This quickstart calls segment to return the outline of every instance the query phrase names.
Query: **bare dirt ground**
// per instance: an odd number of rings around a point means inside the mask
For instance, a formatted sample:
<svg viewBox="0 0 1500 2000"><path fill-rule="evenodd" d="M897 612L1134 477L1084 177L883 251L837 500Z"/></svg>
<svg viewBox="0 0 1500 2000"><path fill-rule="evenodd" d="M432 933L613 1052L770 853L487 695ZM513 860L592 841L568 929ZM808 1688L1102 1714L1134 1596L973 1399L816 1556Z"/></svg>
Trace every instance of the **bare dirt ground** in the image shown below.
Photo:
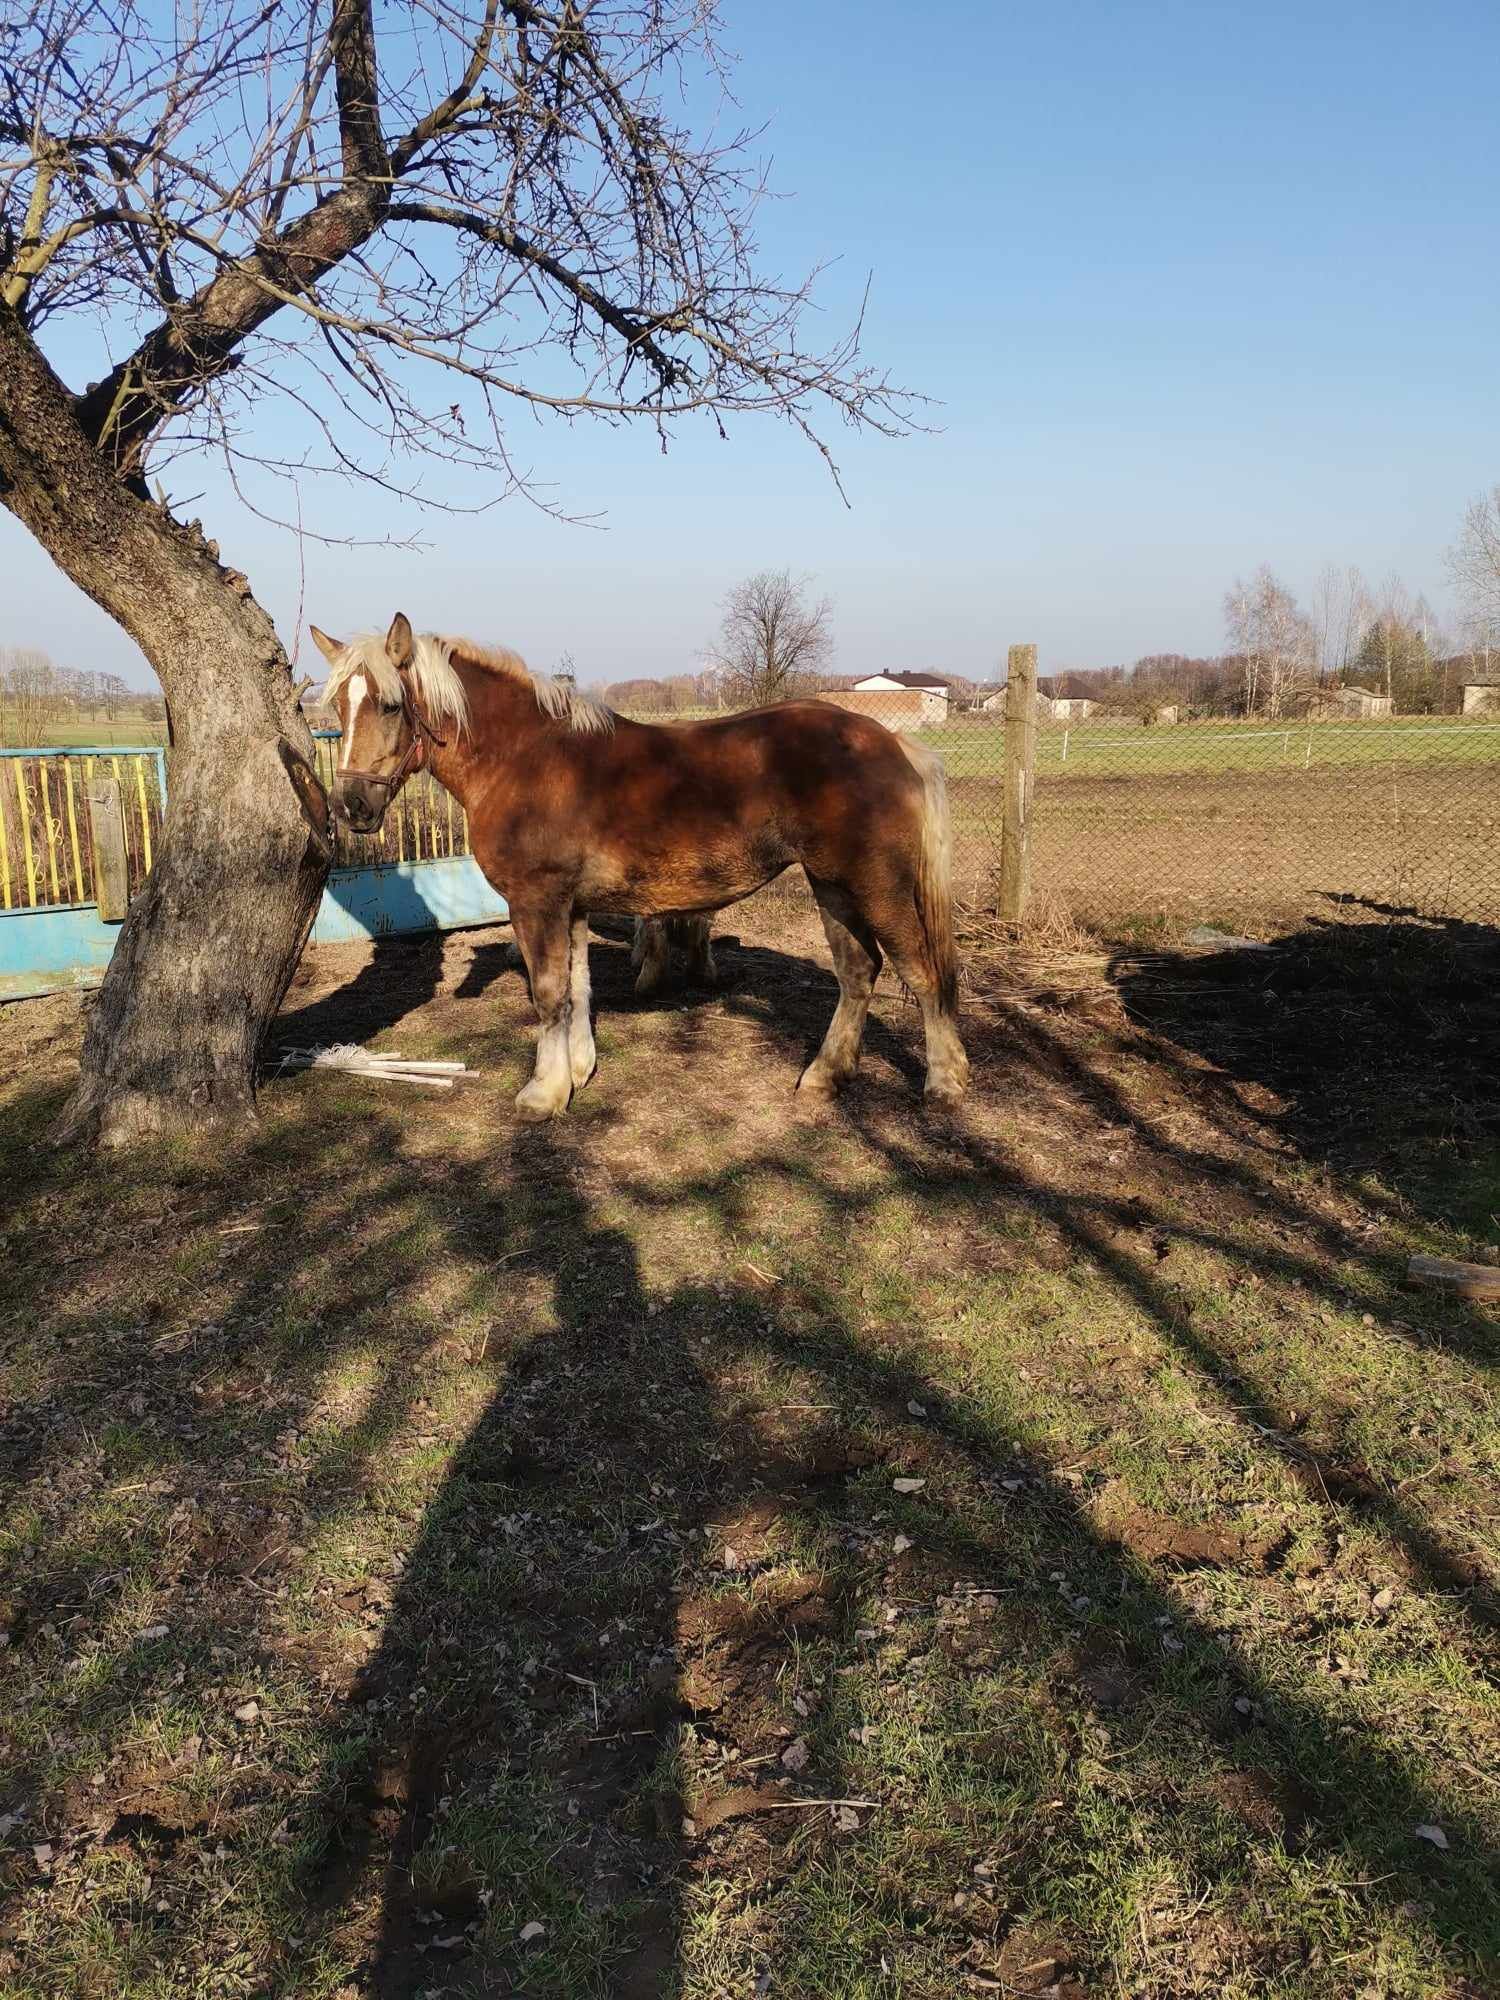
<svg viewBox="0 0 1500 2000"><path fill-rule="evenodd" d="M1039 774L1032 823L1034 877L1058 903L1112 931L1146 921L1213 919L1256 931L1292 926L1310 915L1366 917L1368 902L1415 908L1426 915L1493 921L1500 912L1500 764L1460 762L1451 764L1361 765L1243 771L1118 772L1108 775ZM999 774L952 779L958 857L966 889L974 893L992 873L999 840Z"/></svg>
<svg viewBox="0 0 1500 2000"><path fill-rule="evenodd" d="M1500 943L1487 930L1311 925L1264 954L977 959L964 1006L977 1087L955 1116L923 1111L916 1012L883 982L860 1079L835 1108L803 1113L790 1092L834 999L822 941L784 907L727 922L726 989L635 1002L623 943L594 944L601 1072L564 1122L518 1128L509 1103L529 1064L530 1010L499 931L312 953L287 1003L284 1037L460 1056L480 1074L445 1098L312 1075L269 1081L256 1134L92 1164L44 1145L76 1057L76 1001L0 1009L0 1173L4 1173L0 1561L0 1995L618 1996L1283 1995L1473 1999L1499 1991L1496 1317L1400 1285L1411 1248L1473 1254L1496 1242Z"/></svg>

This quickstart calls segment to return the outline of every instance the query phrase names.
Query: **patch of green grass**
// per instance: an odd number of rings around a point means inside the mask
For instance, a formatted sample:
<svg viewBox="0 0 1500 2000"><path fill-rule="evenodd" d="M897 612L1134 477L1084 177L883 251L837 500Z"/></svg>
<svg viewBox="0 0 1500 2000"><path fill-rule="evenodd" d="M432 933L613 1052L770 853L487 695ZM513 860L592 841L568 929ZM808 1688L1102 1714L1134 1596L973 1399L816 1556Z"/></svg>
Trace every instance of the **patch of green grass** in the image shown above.
<svg viewBox="0 0 1500 2000"><path fill-rule="evenodd" d="M745 1090L710 1034L660 1109L661 1045L630 1022L578 1121L536 1132L509 1124L508 1081L451 1107L381 1106L324 1079L278 1087L244 1148L173 1146L99 1168L13 1147L12 1297L0 1311L15 1501L0 1530L0 1588L13 1639L1 1656L0 1994L136 2000L346 1991L738 1994L929 1999L1058 1983L1158 2000L1453 2000L1490 1991L1500 1959L1494 1804L1500 1725L1493 1670L1497 1435L1490 1317L1400 1290L1401 1259L1367 1207L1399 1177L1399 1145L1358 1171L1234 1112L1141 1055L1145 1037L1049 1023L1054 1058L1027 1072L977 992L979 1089L959 1122L929 1122L882 1080L811 1125L766 1113L802 1054L768 1026ZM1445 1227L1485 1186L1458 1161L1394 1230ZM5 1083L0 1142L37 1126L36 1099ZM445 1019L401 1030L402 1045L452 1047Z"/></svg>

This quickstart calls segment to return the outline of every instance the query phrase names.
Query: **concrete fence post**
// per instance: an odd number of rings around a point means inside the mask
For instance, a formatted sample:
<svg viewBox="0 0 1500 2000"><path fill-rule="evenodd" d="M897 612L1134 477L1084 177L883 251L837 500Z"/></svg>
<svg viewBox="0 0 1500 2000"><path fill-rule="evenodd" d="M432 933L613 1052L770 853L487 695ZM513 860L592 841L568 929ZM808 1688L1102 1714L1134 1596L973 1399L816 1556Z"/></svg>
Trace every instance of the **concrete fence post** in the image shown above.
<svg viewBox="0 0 1500 2000"><path fill-rule="evenodd" d="M1002 921L1021 923L1026 916L1030 895L1030 827L1035 763L1037 690L1037 646L1017 645L1009 647L1004 737L1003 812L999 915Z"/></svg>

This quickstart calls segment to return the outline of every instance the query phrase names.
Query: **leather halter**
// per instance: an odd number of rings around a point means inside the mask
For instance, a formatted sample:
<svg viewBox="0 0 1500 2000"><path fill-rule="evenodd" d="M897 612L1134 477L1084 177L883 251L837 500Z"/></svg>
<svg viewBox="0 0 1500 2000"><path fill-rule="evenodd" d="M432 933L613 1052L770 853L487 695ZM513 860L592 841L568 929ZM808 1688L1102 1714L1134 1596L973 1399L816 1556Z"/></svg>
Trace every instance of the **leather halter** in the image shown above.
<svg viewBox="0 0 1500 2000"><path fill-rule="evenodd" d="M410 729L410 740L394 772L387 776L352 767L345 767L336 774L340 782L355 777L366 785L385 788L387 796L382 812L389 807L390 799L413 771L422 767L428 742L435 747L445 747L447 739L438 735L416 704L408 678L403 674L401 678L402 697L401 712Z"/></svg>

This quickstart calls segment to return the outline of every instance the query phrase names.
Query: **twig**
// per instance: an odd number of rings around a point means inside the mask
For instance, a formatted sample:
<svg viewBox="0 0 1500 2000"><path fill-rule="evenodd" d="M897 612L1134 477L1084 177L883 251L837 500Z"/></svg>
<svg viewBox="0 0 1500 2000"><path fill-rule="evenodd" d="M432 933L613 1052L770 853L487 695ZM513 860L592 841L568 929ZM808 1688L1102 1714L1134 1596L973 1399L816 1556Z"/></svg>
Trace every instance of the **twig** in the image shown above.
<svg viewBox="0 0 1500 2000"><path fill-rule="evenodd" d="M881 1802L867 1799L855 1798L829 1798L799 1799L763 1800L756 1804L753 1811L829 1807L844 1807L868 1809L878 1809Z"/></svg>

